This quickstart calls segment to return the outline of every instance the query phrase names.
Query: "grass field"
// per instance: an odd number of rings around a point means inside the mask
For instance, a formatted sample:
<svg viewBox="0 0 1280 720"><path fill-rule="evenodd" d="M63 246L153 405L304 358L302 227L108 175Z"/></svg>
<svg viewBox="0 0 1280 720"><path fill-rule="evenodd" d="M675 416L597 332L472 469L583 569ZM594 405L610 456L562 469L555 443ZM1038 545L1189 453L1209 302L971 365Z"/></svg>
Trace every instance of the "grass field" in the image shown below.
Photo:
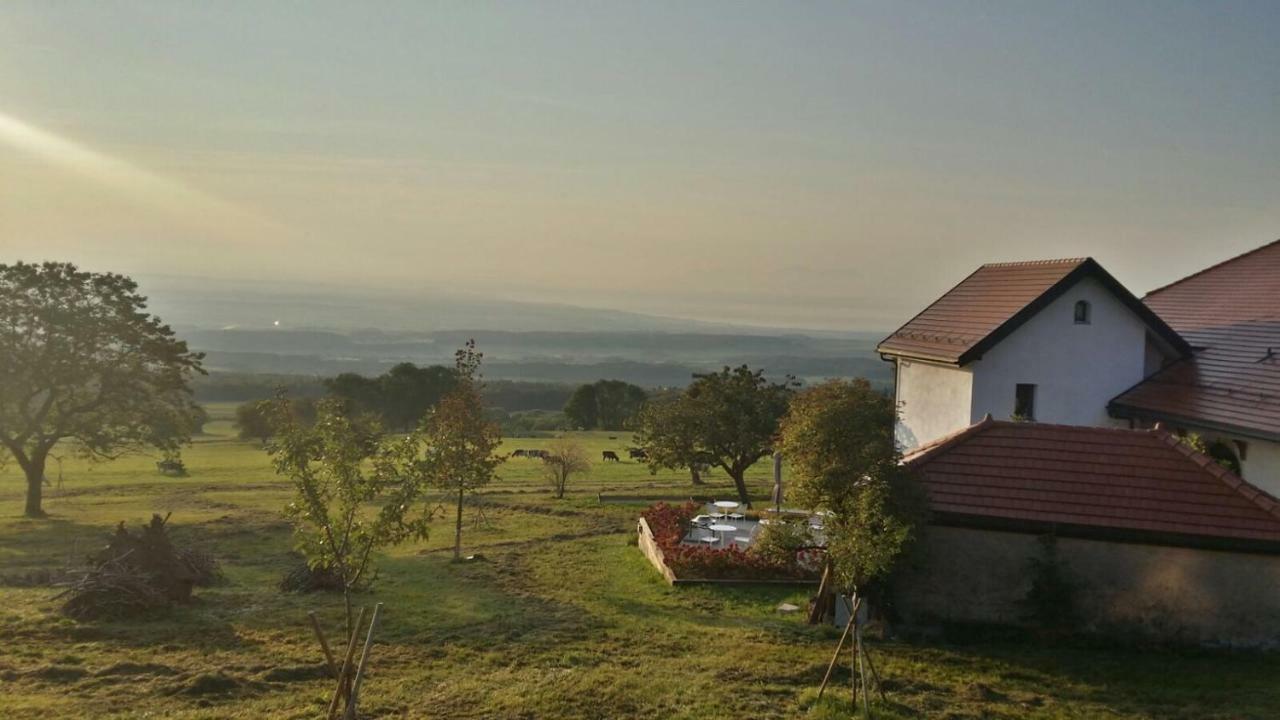
<svg viewBox="0 0 1280 720"><path fill-rule="evenodd" d="M380 576L360 603L385 602L385 616L362 699L368 717L507 718L741 718L847 717L847 701L813 707L814 692L834 646L834 633L773 610L783 600L805 605L804 589L670 587L663 583L634 546L635 505L598 503L597 495L688 494L688 476L672 472L653 476L635 462L596 465L591 476L571 488L570 498L554 501L537 475L538 461L515 459L501 467L502 478L483 494L487 524L466 523L465 548L485 555L485 562L450 564L451 526L441 519L427 542L397 547L380 560ZM48 471L56 485L46 500L47 521L20 518L23 482L12 465L0 473L0 576L64 565L87 554L119 520L138 524L154 512L171 513L174 535L207 545L221 559L228 581L199 591L196 603L147 622L74 623L57 615L53 588L0 587L0 718L316 718L327 700L331 684L318 675L320 657L305 614L314 608L335 636L341 621L340 596L282 594L275 587L289 560L289 531L278 513L291 494L257 445L234 440L227 406L214 406L208 432L184 453L190 477L159 477L150 458L131 458L92 467L70 459ZM873 647L891 696L881 717L994 718L1270 718L1280 716L1280 657L1242 654L1161 653L1008 643L914 644L884 642ZM628 445L627 435L582 434L593 455ZM730 486L722 474L711 476L712 492L730 497ZM768 482L765 462L751 480L762 494ZM538 447L544 440L510 440L510 447ZM848 673L837 676L839 696L847 694Z"/></svg>

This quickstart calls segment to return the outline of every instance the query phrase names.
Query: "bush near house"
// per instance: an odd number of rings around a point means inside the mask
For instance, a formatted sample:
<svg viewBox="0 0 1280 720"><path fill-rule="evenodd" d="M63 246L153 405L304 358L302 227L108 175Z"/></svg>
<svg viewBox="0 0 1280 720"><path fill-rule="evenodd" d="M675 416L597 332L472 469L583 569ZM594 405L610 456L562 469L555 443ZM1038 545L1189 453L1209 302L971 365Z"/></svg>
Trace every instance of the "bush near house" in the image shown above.
<svg viewBox="0 0 1280 720"><path fill-rule="evenodd" d="M700 510L699 505L691 502L679 507L660 502L644 510L642 515L648 524L657 545L662 551L666 564L679 578L686 579L786 580L803 580L816 579L815 567L821 567L821 563L802 562L797 553L789 559L780 558L777 553L764 553L749 549L745 551L735 547L715 548L682 544L682 540L692 526L692 519Z"/></svg>

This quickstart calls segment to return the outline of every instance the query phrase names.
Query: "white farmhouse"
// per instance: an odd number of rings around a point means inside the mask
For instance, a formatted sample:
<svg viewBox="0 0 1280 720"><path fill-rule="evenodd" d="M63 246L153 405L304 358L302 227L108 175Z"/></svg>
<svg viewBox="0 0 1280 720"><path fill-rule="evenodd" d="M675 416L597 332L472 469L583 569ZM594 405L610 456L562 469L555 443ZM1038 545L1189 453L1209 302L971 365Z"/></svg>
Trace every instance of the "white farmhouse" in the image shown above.
<svg viewBox="0 0 1280 720"><path fill-rule="evenodd" d="M975 424L986 416L1063 425L1144 428L1159 422L1179 433L1196 432L1207 442L1210 453L1260 488L1280 494L1280 244L1279 240L1164 287L1139 300L1091 258L984 265L879 344L881 356L896 364L897 442L905 452Z"/></svg>

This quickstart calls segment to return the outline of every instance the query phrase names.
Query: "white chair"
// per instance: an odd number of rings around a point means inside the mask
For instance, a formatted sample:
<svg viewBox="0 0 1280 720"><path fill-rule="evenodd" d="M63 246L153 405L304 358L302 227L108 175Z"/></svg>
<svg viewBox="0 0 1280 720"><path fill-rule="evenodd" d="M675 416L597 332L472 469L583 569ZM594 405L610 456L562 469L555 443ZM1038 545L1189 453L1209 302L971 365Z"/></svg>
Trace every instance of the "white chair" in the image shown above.
<svg viewBox="0 0 1280 720"><path fill-rule="evenodd" d="M731 520L745 520L746 518L745 514L741 512L737 511L732 511L726 516Z"/></svg>
<svg viewBox="0 0 1280 720"><path fill-rule="evenodd" d="M736 543L744 546L749 544L752 538L745 536L736 536L733 538Z"/></svg>

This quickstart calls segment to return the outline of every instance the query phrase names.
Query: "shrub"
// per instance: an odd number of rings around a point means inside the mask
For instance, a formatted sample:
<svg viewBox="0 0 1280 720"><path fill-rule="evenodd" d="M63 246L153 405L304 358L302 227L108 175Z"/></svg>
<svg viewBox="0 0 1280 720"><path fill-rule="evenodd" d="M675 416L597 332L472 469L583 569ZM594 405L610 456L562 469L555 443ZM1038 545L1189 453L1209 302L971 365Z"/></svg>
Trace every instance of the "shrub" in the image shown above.
<svg viewBox="0 0 1280 720"><path fill-rule="evenodd" d="M1077 626L1078 617L1077 598L1079 586L1066 564L1058 554L1056 537L1050 533L1039 538L1040 555L1029 559L1027 568L1031 579L1031 586L1022 603L1026 620L1039 629L1049 631L1069 631Z"/></svg>
<svg viewBox="0 0 1280 720"><path fill-rule="evenodd" d="M797 561L798 553L815 544L806 522L776 522L763 527L748 551L779 564L789 564Z"/></svg>

